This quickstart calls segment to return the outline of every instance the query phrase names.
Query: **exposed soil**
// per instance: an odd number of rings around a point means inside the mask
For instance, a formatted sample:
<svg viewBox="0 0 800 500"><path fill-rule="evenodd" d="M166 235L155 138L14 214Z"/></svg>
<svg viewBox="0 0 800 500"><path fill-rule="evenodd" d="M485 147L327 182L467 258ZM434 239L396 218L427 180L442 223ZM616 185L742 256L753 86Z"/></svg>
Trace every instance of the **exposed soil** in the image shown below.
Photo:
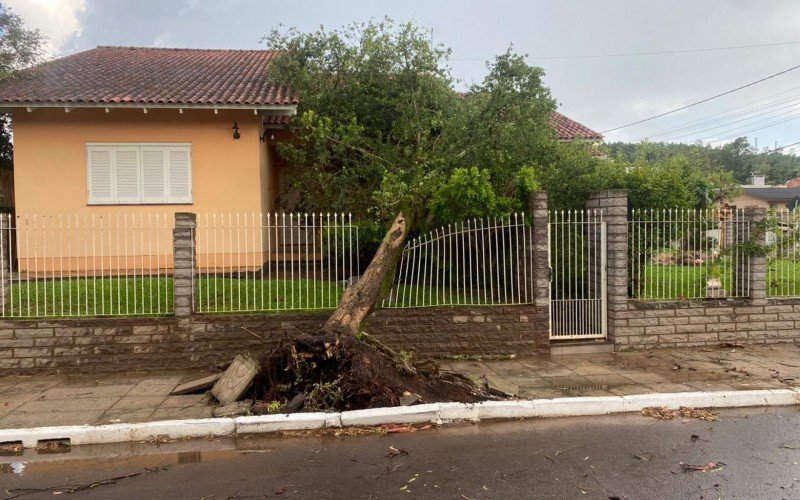
<svg viewBox="0 0 800 500"><path fill-rule="evenodd" d="M299 336L287 339L276 349L261 359L262 372L253 383L253 396L262 403L256 407L266 411L268 403L276 401L286 404L272 411L284 413L297 411L302 408L306 411L348 410L400 405L400 397L411 392L420 396L420 403L449 401L474 402L486 399L486 395L468 380L456 374L440 371L434 362L412 363L406 354L395 352L365 334L361 338L343 341L315 336Z"/></svg>

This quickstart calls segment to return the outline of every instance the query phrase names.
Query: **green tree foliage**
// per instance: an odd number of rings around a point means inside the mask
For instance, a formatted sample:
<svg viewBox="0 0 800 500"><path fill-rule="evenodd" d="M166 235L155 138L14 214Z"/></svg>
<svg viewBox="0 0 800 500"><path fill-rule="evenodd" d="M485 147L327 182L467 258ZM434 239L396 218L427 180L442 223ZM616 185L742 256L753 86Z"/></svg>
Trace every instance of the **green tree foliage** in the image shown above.
<svg viewBox="0 0 800 500"><path fill-rule="evenodd" d="M4 4L0 2L0 78L7 78L16 71L29 67L42 61L46 39L39 30L26 27L24 20ZM9 114L1 114L0 119L0 167L11 168L13 161L13 154L11 140L11 122Z"/></svg>
<svg viewBox="0 0 800 500"><path fill-rule="evenodd" d="M654 143L645 142L636 144L626 143L613 143L606 145L611 156L629 161L644 161L653 162L677 156L688 157L705 171L722 171L729 172L736 183L743 184L749 183L753 174L763 174L769 184L781 184L790 179L800 176L800 157L778 151L769 153L757 151L748 141L747 137L741 137L729 143L718 147L696 144Z"/></svg>
<svg viewBox="0 0 800 500"><path fill-rule="evenodd" d="M633 207L705 207L712 201L714 194L734 186L733 178L703 152L688 147L674 151L663 145L613 145L602 155L588 143L559 143L549 122L556 105L543 81L543 71L509 49L487 65L487 77L464 93L456 93L447 63L450 51L429 41L426 31L414 25L383 21L354 24L332 32L323 28L311 33L273 31L265 40L270 48L282 51L270 71L272 81L293 87L301 99L292 129L295 140L278 146L290 167L291 182L300 196L300 208L317 211L345 210L353 213L356 219L388 220L401 210L410 215L416 228L473 217L498 215L524 209L528 192L541 188L548 192L552 208L581 208L590 194L608 188L629 189Z"/></svg>
<svg viewBox="0 0 800 500"><path fill-rule="evenodd" d="M455 93L447 64L450 50L430 43L426 31L411 23L399 24L385 20L352 25L332 32L322 28L312 33L274 31L265 39L270 48L283 52L270 69L270 79L292 87L300 97L298 116L292 126L296 141L279 145L279 151L291 167L293 184L302 195L301 206L310 210L346 210L358 217L388 219L402 209L418 225L443 222L459 215L490 215L520 207L527 190L537 187L533 170L522 168L543 151L555 147L555 138L548 121L555 104L542 81L542 70L527 64L524 57L508 51L489 64L487 77L465 94ZM468 194L458 191L468 186ZM481 199L481 207L471 205Z"/></svg>

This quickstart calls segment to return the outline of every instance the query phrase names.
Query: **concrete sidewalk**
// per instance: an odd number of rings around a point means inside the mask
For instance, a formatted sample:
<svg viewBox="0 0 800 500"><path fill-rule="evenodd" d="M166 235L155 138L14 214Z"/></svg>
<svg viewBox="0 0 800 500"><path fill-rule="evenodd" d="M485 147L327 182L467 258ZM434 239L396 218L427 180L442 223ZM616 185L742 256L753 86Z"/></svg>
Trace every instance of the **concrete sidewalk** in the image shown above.
<svg viewBox="0 0 800 500"><path fill-rule="evenodd" d="M686 348L576 356L533 357L498 361L443 361L443 368L461 371L475 377L494 375L519 385L521 398L552 398L568 396L604 396L636 394L785 388L800 384L800 347L790 344L766 346ZM128 374L64 376L17 376L0 378L0 429L88 424L131 423L152 421L211 417L212 408L204 395L170 396L170 392L180 383L201 376L202 372L129 373Z"/></svg>

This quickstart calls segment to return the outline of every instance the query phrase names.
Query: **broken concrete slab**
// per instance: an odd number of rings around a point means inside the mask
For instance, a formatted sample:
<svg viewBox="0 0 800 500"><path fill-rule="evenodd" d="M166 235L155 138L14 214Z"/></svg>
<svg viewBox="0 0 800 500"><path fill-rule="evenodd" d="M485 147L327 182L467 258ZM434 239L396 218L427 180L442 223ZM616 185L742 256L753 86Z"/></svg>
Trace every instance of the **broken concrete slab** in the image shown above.
<svg viewBox="0 0 800 500"><path fill-rule="evenodd" d="M519 386L507 380L495 375L489 374L485 374L484 378L487 390L492 394L501 396L514 397L519 393Z"/></svg>
<svg viewBox="0 0 800 500"><path fill-rule="evenodd" d="M215 417L235 417L245 415L250 411L254 403L253 399L249 399L245 400L239 401L215 408L211 414Z"/></svg>
<svg viewBox="0 0 800 500"><path fill-rule="evenodd" d="M258 362L249 354L239 354L215 384L211 390L211 394L223 405L235 402L241 398L250 386L253 380L259 371L260 367Z"/></svg>
<svg viewBox="0 0 800 500"><path fill-rule="evenodd" d="M190 394L211 388L222 375L222 372L209 376L187 382L176 387L170 394L173 395L183 395Z"/></svg>
<svg viewBox="0 0 800 500"><path fill-rule="evenodd" d="M416 403L421 399L420 395L413 393L408 393L400 397L400 406L410 406Z"/></svg>

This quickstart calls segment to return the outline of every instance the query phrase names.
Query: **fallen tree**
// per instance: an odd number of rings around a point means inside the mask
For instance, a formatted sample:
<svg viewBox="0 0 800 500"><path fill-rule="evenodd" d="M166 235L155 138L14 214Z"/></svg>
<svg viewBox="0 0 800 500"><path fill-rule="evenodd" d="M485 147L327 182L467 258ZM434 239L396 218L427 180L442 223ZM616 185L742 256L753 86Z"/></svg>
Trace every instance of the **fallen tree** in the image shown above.
<svg viewBox="0 0 800 500"><path fill-rule="evenodd" d="M409 353L394 350L362 330L362 324L391 288L408 235L434 221L447 222L450 218L490 216L521 208L520 202L534 186L533 168L521 168L542 148L556 144L548 122L555 104L541 81L542 71L525 63L524 57L508 52L496 59L483 85L474 86L468 99L455 93L447 65L448 50L431 44L425 31L411 24L397 25L388 20L350 26L338 31L272 33L265 41L281 54L272 64L269 75L274 82L290 87L300 98L297 117L290 126L294 140L277 144L280 155L289 165L304 208L314 211L344 210L361 219L385 220L389 226L359 280L345 289L339 305L318 331L290 333L279 347L261 358L262 372L256 381L257 397L265 402L284 401L283 411L306 409L350 409L398 404L403 394L418 394L421 402L445 400L470 401L487 397L487 392L456 374L442 373L434 362L415 360ZM474 168L474 164L492 164L492 170Z"/></svg>

